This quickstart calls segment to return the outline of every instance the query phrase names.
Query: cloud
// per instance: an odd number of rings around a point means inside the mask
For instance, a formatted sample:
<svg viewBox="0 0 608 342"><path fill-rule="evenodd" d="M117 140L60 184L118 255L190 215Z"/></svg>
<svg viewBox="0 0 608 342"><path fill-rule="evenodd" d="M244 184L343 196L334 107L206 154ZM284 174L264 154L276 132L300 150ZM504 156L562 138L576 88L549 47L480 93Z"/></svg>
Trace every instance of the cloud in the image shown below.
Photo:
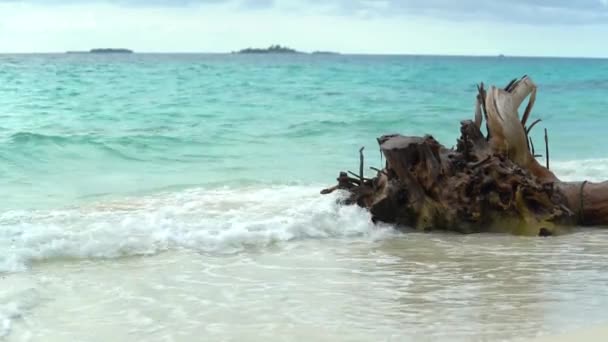
<svg viewBox="0 0 608 342"><path fill-rule="evenodd" d="M26 3L44 5L102 3L130 7L186 7L229 6L242 10L277 9L304 14L309 13L340 16L351 16L368 18L381 17L423 16L455 21L489 21L534 24L584 24L593 23L608 24L608 0L457 0L292 0L0 0L0 2Z"/></svg>
<svg viewBox="0 0 608 342"><path fill-rule="evenodd" d="M0 3L15 3L27 5L28 4L45 6L74 5L111 5L123 7L142 7L146 8L161 7L169 8L192 7L199 7L223 5L234 5L237 7L245 9L256 9L271 8L274 4L274 0L0 0Z"/></svg>
<svg viewBox="0 0 608 342"><path fill-rule="evenodd" d="M562 1L498 0L475 1L469 0L241 0L26 0L0 0L0 52L56 52L68 50L82 50L102 46L131 48L139 52L226 52L250 46L286 45L303 51L334 50L348 53L454 54L583 56L608 57L608 46L601 43L608 34L607 7L599 0Z"/></svg>
<svg viewBox="0 0 608 342"><path fill-rule="evenodd" d="M311 0L311 7L323 4L326 9L330 3L331 13L338 15L355 15L371 17L420 16L437 18L454 21L494 21L499 23L506 22L532 24L578 24L599 23L608 24L608 0L488 0L482 1L474 0L337 0Z"/></svg>

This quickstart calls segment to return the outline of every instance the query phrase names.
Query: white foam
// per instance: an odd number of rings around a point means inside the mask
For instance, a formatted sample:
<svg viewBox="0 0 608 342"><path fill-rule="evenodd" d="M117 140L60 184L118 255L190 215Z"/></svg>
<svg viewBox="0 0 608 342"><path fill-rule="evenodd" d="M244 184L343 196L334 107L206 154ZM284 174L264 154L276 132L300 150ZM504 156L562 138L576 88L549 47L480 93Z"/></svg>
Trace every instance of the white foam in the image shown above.
<svg viewBox="0 0 608 342"><path fill-rule="evenodd" d="M550 167L556 173L557 177L564 181L581 181L586 180L594 182L598 182L608 180L608 159L581 159L583 160L559 161L551 162Z"/></svg>
<svg viewBox="0 0 608 342"><path fill-rule="evenodd" d="M382 229L374 227L367 212L355 206L340 206L335 203L339 195L320 196L317 187L286 187L211 190L199 189L93 204L70 209L39 211L13 211L0 213L0 271L9 272L25 270L31 262L59 258L113 258L127 256L153 254L170 249L184 248L207 252L234 253L249 247L263 247L279 242L310 238L372 236Z"/></svg>
<svg viewBox="0 0 608 342"><path fill-rule="evenodd" d="M236 189L229 188L212 190L197 189L91 204L68 209L39 211L11 211L0 213L0 272L26 271L31 262L64 258L113 258L138 255L149 255L172 249L185 248L204 252L233 253L251 247L263 247L279 242L311 238L335 238L363 236L375 238L388 230L372 225L368 212L355 206L340 206L335 203L340 195L319 196L319 187L285 186ZM552 169L563 181L581 180L600 181L608 178L608 159L590 159L552 163Z"/></svg>
<svg viewBox="0 0 608 342"><path fill-rule="evenodd" d="M10 295L0 298L0 340L7 337L11 332L14 321L19 320L25 314L35 307L40 301L40 296L37 290L33 289L27 289L25 290L20 290Z"/></svg>

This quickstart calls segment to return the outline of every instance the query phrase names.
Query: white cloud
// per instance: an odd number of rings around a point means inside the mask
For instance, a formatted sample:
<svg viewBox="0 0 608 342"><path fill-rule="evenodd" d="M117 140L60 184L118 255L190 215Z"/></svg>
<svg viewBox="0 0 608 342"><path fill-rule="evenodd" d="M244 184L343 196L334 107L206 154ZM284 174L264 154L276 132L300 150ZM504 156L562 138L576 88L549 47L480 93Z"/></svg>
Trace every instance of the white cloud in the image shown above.
<svg viewBox="0 0 608 342"><path fill-rule="evenodd" d="M306 7L301 1L289 0L277 1L270 7L262 2L248 2L255 10L243 7L243 1L214 1L212 5L166 6L127 6L92 3L84 4L48 5L10 2L0 3L0 52L54 52L89 49L95 47L124 47L146 52L225 52L251 46L265 46L277 43L303 50L335 50L354 53L470 54L545 55L608 56L608 47L602 43L608 34L608 27L601 25L535 25L499 22L481 17L474 20L450 20L443 17L417 13L386 16L372 15L369 11L381 11L392 5L390 0L365 0L375 5L364 7L369 12L356 15L337 12L336 2L321 2L317 5Z"/></svg>

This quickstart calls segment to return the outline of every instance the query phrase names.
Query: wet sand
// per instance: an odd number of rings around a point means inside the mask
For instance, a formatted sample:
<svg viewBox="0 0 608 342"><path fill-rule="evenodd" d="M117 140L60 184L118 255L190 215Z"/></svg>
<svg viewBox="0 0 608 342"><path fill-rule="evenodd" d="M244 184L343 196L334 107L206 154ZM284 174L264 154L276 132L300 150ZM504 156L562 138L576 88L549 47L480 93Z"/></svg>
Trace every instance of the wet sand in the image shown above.
<svg viewBox="0 0 608 342"><path fill-rule="evenodd" d="M500 235L408 234L351 238L296 240L230 254L200 252L184 249L145 256L97 259L57 258L33 262L27 272L7 273L0 288L0 341L87 341L94 342L227 340L268 341L296 340L349 341L527 341L539 336L555 336L608 322L608 276L605 271L608 252L608 231L597 230L577 233L553 239L539 239ZM602 334L584 329L584 334L577 333L543 341L599 341Z"/></svg>
<svg viewBox="0 0 608 342"><path fill-rule="evenodd" d="M529 342L597 342L603 342L608 340L608 322L607 324L588 329L582 330L577 331L556 336L547 336L538 338Z"/></svg>

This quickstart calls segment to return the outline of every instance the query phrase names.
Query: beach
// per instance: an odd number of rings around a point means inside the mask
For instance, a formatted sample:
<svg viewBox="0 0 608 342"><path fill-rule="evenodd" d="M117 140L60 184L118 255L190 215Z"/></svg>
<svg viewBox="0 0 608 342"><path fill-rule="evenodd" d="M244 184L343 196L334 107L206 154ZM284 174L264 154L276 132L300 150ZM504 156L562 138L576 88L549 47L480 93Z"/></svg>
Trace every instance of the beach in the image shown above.
<svg viewBox="0 0 608 342"><path fill-rule="evenodd" d="M551 341L560 342L583 341L596 342L605 341L608 336L608 325L604 325L576 332L563 334L564 335L541 337L532 341L539 342L547 342Z"/></svg>
<svg viewBox="0 0 608 342"><path fill-rule="evenodd" d="M575 227L562 236L545 238L490 234L421 233L384 224L373 224L369 213L359 207L338 205L345 193L320 196L320 190L336 183L337 170L357 170L360 147L365 146L366 165L382 167L376 138L392 133L420 136L428 133L447 147L455 146L461 120L473 118L477 83L504 85L512 78L527 74L540 86L532 118L543 120L531 135L537 146L543 146L543 128L549 129L552 170L563 180L608 180L605 138L608 61L592 59L323 55L135 54L124 55L54 54L0 56L0 214L0 341L190 341L194 340L257 341L309 340L332 341L545 341L591 340L604 336L608 314L607 229Z"/></svg>

